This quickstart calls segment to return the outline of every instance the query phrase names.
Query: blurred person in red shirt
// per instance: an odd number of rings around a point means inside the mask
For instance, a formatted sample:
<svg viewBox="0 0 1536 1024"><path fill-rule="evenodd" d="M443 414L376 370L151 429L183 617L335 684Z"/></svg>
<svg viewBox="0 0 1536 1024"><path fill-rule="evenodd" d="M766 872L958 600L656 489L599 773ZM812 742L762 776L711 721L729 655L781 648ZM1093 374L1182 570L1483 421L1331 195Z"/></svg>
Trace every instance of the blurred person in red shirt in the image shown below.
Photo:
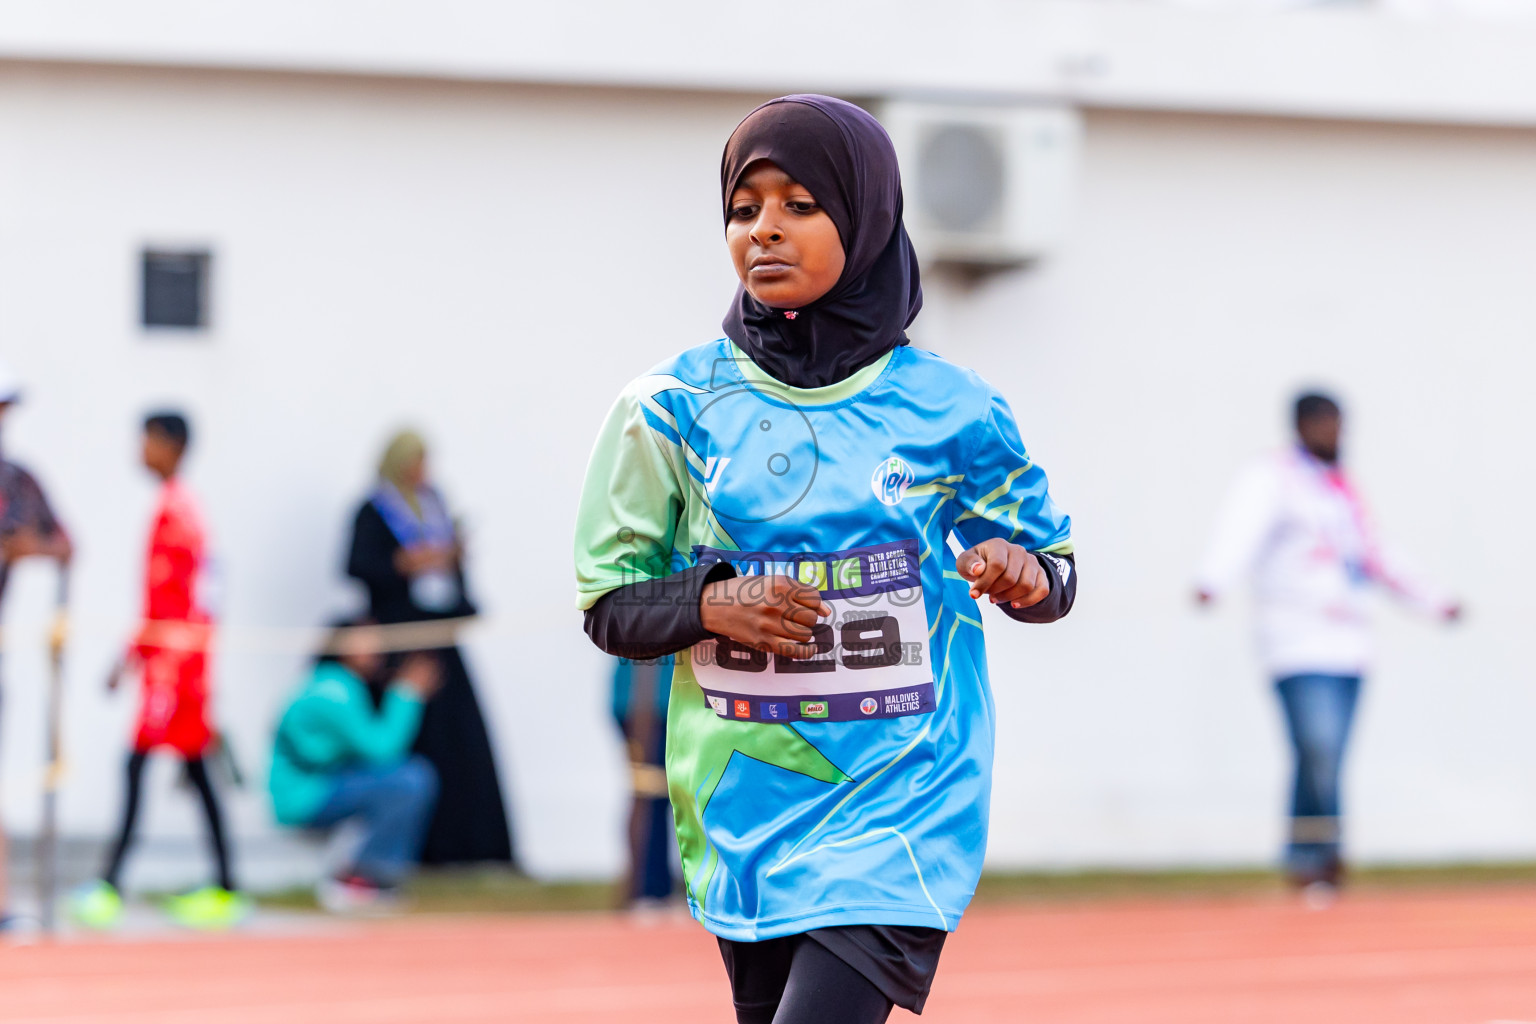
<svg viewBox="0 0 1536 1024"><path fill-rule="evenodd" d="M149 416L144 423L143 464L163 482L151 532L146 565L144 622L124 658L109 677L109 688L115 689L124 673L137 666L142 682L142 701L128 766L124 816L103 877L75 894L75 916L90 927L111 927L121 915L120 875L134 836L143 772L149 753L166 747L181 757L187 778L200 795L217 870L217 884L174 898L167 907L178 920L195 927L225 927L238 921L249 909L248 901L237 893L231 872L222 816L204 757L217 739L208 721L208 651L213 621L199 593L207 559L205 531L197 503L177 475L191 436L186 417L166 411Z"/></svg>
<svg viewBox="0 0 1536 1024"><path fill-rule="evenodd" d="M61 567L67 565L72 555L70 538L51 508L39 483L25 468L0 456L0 597L4 593L12 566L25 557L42 557L55 560ZM7 365L0 364L0 420L21 400L22 390L18 379ZM0 932L7 930L16 920L8 913L6 877L7 848L3 827L0 827Z"/></svg>

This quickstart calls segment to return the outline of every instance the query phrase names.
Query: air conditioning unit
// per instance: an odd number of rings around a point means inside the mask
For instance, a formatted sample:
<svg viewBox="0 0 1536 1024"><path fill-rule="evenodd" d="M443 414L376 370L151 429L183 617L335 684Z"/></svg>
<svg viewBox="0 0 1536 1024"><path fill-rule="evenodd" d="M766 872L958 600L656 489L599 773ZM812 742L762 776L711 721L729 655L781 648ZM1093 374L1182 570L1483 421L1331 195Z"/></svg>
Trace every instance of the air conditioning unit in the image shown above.
<svg viewBox="0 0 1536 1024"><path fill-rule="evenodd" d="M879 108L879 116L893 140L903 172L906 223L921 260L984 267L1016 265L1046 255L1065 238L1074 193L1082 128L1077 110L1061 106L974 106L891 100Z"/></svg>

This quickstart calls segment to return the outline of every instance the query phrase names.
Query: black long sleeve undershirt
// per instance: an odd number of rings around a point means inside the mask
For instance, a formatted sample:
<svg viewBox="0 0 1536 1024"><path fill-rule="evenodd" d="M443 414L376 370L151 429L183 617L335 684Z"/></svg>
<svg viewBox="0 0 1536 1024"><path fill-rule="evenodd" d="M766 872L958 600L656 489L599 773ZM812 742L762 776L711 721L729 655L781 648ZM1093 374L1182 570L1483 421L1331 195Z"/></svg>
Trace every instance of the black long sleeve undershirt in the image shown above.
<svg viewBox="0 0 1536 1024"><path fill-rule="evenodd" d="M733 577L736 573L727 561L695 566L663 578L626 585L606 594L585 612L584 628L595 645L610 655L640 660L657 658L683 650L712 636L703 626L700 605L703 589L710 583ZM1003 612L1016 621L1045 624L1066 616L1075 600L1077 574L1073 555L1036 554L1050 581L1050 594L1038 604L1021 610L1002 605Z"/></svg>
<svg viewBox="0 0 1536 1024"><path fill-rule="evenodd" d="M710 583L737 575L731 564L723 561L689 568L665 577L622 586L606 594L585 612L584 629L597 647L612 655L639 660L653 659L677 652L709 638L711 634L703 627L700 604L703 590Z"/></svg>
<svg viewBox="0 0 1536 1024"><path fill-rule="evenodd" d="M1036 557L1050 580L1050 592L1047 597L1035 605L1020 609L1015 609L1006 604L1000 606L1004 613L1016 621L1040 624L1057 621L1069 613L1075 600L1077 581L1074 554L1055 555L1036 552Z"/></svg>

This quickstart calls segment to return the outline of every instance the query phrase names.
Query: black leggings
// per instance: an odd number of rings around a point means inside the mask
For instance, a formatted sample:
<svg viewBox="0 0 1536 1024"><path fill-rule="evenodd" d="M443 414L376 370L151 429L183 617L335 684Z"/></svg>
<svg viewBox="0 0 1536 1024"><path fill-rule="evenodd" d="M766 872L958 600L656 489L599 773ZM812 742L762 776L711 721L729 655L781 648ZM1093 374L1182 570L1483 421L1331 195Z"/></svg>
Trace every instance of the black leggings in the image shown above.
<svg viewBox="0 0 1536 1024"><path fill-rule="evenodd" d="M230 870L220 809L203 758L186 758L185 767L187 776L199 793L208 823L208 832L217 870L219 886L232 892L235 888ZM130 755L127 764L127 785L124 814L120 831L103 877L113 888L118 888L124 860L133 840L140 799L142 775L149 754L136 751Z"/></svg>
<svg viewBox="0 0 1536 1024"><path fill-rule="evenodd" d="M864 976L813 939L801 934L758 942L719 941L731 985L738 1024L885 1024L894 1004Z"/></svg>

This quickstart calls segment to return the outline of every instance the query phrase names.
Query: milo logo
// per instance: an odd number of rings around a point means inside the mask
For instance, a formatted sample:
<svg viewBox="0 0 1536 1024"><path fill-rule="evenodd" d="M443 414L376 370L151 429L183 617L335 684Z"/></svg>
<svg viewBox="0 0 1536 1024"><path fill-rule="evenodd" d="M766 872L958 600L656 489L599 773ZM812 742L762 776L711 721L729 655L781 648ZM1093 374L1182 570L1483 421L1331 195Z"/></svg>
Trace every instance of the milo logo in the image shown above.
<svg viewBox="0 0 1536 1024"><path fill-rule="evenodd" d="M800 714L802 718L827 718L829 711L827 701L801 701L800 706Z"/></svg>

